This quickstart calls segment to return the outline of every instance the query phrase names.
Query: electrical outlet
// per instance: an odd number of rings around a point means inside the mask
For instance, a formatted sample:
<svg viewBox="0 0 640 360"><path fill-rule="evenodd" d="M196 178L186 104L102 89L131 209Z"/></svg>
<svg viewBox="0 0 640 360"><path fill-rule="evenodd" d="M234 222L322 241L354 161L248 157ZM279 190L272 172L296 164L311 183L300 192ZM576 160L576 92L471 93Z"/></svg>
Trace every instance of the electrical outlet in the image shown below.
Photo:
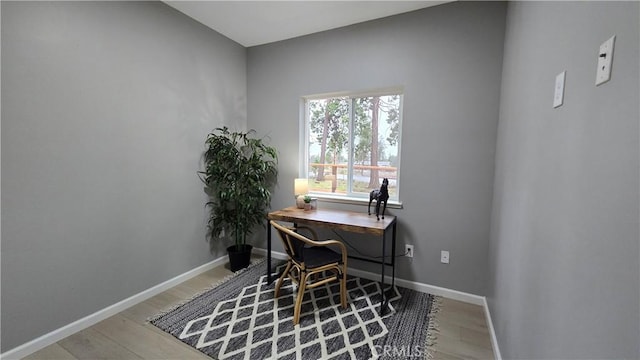
<svg viewBox="0 0 640 360"><path fill-rule="evenodd" d="M412 258L413 258L414 254L414 246L412 245L405 245L405 253L407 257Z"/></svg>
<svg viewBox="0 0 640 360"><path fill-rule="evenodd" d="M441 251L441 263L448 264L449 262L449 251Z"/></svg>

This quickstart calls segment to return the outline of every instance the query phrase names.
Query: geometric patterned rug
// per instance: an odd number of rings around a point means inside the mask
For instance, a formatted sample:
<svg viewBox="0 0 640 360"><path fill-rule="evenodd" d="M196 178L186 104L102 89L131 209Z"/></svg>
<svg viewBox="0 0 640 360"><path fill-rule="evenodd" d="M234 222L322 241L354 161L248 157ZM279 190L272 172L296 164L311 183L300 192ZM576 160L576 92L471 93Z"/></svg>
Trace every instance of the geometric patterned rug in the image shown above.
<svg viewBox="0 0 640 360"><path fill-rule="evenodd" d="M151 323L185 343L216 359L351 359L390 358L426 358L436 331L434 317L438 300L432 295L397 287L386 293L391 296L390 307L383 317L379 315L380 301L380 286L378 282L351 276L347 280L348 302L347 309L341 309L339 297L339 284L336 282L305 291L299 325L293 327L293 306L297 287L288 280L284 282L278 299L273 298L275 281L267 285L264 261L260 261L185 303L152 318ZM274 275L283 269L280 264Z"/></svg>

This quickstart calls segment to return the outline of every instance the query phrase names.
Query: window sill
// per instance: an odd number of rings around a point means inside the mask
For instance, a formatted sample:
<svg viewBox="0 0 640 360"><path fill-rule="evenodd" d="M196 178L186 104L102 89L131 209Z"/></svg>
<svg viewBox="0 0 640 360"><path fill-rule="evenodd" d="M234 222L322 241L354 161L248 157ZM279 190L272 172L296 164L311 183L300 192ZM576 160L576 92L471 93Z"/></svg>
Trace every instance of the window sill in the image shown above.
<svg viewBox="0 0 640 360"><path fill-rule="evenodd" d="M369 204L369 200L365 198L361 198L338 196L331 196L331 195L312 193L310 196L319 200L317 201L336 203L356 205L365 205L365 206ZM403 207L402 202L389 200L387 203L387 208L394 209L402 209ZM375 202L371 204L374 206Z"/></svg>

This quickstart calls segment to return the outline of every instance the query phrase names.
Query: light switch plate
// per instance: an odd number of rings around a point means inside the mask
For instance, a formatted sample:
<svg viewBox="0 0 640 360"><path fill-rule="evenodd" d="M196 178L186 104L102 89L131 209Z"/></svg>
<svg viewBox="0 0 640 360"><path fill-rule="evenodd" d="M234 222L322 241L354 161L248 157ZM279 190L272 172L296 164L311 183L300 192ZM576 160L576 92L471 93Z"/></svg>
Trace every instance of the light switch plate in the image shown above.
<svg viewBox="0 0 640 360"><path fill-rule="evenodd" d="M602 84L610 80L611 76L611 69L613 57L614 48L615 40L615 35L600 45L598 56L598 65L596 79L596 85Z"/></svg>
<svg viewBox="0 0 640 360"><path fill-rule="evenodd" d="M556 76L553 106L555 109L563 104L564 92L565 79L566 75L566 71L562 72Z"/></svg>

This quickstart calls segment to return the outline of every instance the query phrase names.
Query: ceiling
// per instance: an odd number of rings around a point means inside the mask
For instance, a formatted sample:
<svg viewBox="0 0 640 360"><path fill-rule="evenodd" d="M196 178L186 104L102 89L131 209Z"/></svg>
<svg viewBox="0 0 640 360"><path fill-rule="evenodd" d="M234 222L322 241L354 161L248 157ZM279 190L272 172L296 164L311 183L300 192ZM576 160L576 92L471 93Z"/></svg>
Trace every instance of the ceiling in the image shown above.
<svg viewBox="0 0 640 360"><path fill-rule="evenodd" d="M323 1L239 1L163 1L168 5L246 47L254 46L287 39L406 12L437 5L451 1Z"/></svg>

